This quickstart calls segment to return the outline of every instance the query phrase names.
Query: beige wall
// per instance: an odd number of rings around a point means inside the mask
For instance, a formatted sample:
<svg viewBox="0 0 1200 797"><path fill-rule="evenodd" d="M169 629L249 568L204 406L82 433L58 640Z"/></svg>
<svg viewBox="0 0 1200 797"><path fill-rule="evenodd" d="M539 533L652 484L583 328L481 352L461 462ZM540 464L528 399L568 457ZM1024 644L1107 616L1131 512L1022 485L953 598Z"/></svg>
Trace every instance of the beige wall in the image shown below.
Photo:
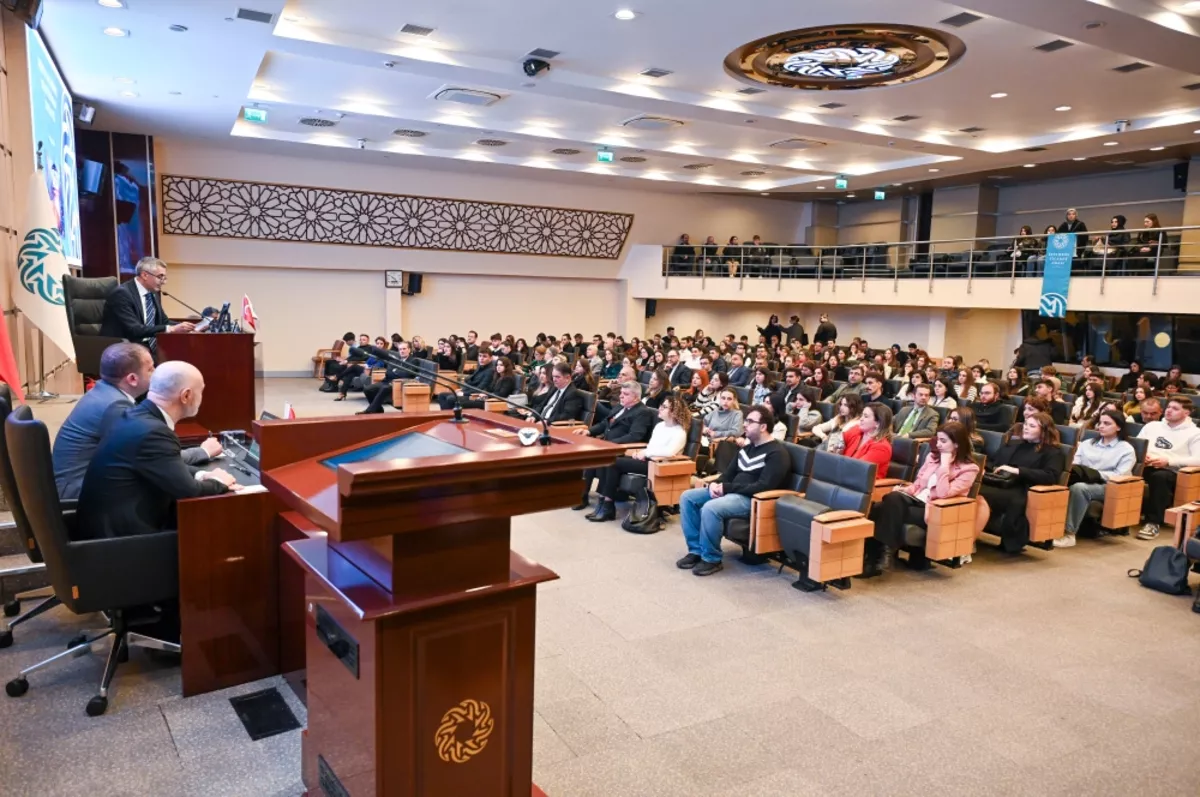
<svg viewBox="0 0 1200 797"><path fill-rule="evenodd" d="M841 205L838 209L838 237L836 242L840 245L887 242L895 242L903 239L902 228L902 199L897 198L881 201L860 202Z"/></svg>
<svg viewBox="0 0 1200 797"><path fill-rule="evenodd" d="M1014 235L1027 223L1039 234L1050 224L1062 223L1067 207L1075 207L1090 231L1108 230L1110 218L1118 213L1127 216L1127 228L1139 228L1145 213L1155 212L1163 226L1178 226L1182 225L1185 194L1173 188L1173 171L1171 165L1158 168L1112 174L1020 184L1000 189L998 235Z"/></svg>
<svg viewBox="0 0 1200 797"><path fill-rule="evenodd" d="M988 359L993 368L1004 369L1013 359L1015 350L1021 343L1021 311L1014 309L969 309L946 311L945 340L944 354L960 354L969 362L974 362L982 358Z"/></svg>
<svg viewBox="0 0 1200 797"><path fill-rule="evenodd" d="M472 328L531 336L538 331L628 331L640 328L645 302L629 298L618 275L634 243L672 244L681 232L689 232L697 243L710 233L722 241L735 234L747 239L757 232L767 240L800 241L812 218L809 204L750 198L667 193L440 172L353 162L354 153L338 153L352 160L320 160L254 151L255 143L236 142L237 149L156 137L156 160L160 174L212 177L634 213L635 218L628 243L619 261L409 250L298 243L232 240L166 235L160 238L160 255L170 263L172 290L194 306L237 300L249 292L260 318L265 371L272 374L305 371L312 353L349 329L431 337ZM384 290L382 270L399 269L426 274L421 295L400 300L399 292Z"/></svg>

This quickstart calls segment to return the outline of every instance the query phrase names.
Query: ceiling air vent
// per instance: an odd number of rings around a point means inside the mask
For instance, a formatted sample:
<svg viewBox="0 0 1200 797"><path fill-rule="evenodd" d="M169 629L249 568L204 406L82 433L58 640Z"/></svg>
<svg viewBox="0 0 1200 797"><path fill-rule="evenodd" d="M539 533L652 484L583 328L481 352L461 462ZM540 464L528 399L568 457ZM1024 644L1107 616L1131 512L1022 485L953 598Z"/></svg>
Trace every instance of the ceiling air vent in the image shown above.
<svg viewBox="0 0 1200 797"><path fill-rule="evenodd" d="M434 28L412 24L406 24L401 28L400 33L420 37L426 37L430 35L434 32Z"/></svg>
<svg viewBox="0 0 1200 797"><path fill-rule="evenodd" d="M1037 146L1033 146L1035 147L1024 148L1024 152L1039 152L1046 151L1047 147Z"/></svg>
<svg viewBox="0 0 1200 797"><path fill-rule="evenodd" d="M423 131L412 129L402 129L393 130L393 134L400 137L413 138L419 138L424 137L428 134Z"/></svg>
<svg viewBox="0 0 1200 797"><path fill-rule="evenodd" d="M708 163L693 163L691 164L687 164L681 167L682 169L689 170L701 170L709 168L714 164Z"/></svg>
<svg viewBox="0 0 1200 797"><path fill-rule="evenodd" d="M974 126L960 129L959 132L970 134L981 132L985 130L985 128Z"/></svg>
<svg viewBox="0 0 1200 797"><path fill-rule="evenodd" d="M236 13L236 18L243 20L266 24L271 24L275 16L270 13L244 8L239 8Z"/></svg>
<svg viewBox="0 0 1200 797"><path fill-rule="evenodd" d="M750 87L738 89L735 93L745 96L751 96L767 92L765 89Z"/></svg>
<svg viewBox="0 0 1200 797"><path fill-rule="evenodd" d="M892 121L903 122L907 122L916 120L922 117L915 115L907 114L902 116L894 117Z"/></svg>
<svg viewBox="0 0 1200 797"><path fill-rule="evenodd" d="M484 138L474 141L476 145L487 147L499 147L506 146L508 142L500 139Z"/></svg>
<svg viewBox="0 0 1200 797"><path fill-rule="evenodd" d="M619 159L621 162L628 163L643 163L647 161L647 158L640 156L626 156Z"/></svg>
<svg viewBox="0 0 1200 797"><path fill-rule="evenodd" d="M1107 164L1115 166L1125 166L1135 164L1135 161L1127 159L1121 159L1119 160L1107 160L1103 162Z"/></svg>
<svg viewBox="0 0 1200 797"><path fill-rule="evenodd" d="M750 177L756 177L763 176L768 172L760 170L747 170L739 173L743 176Z"/></svg>
<svg viewBox="0 0 1200 797"><path fill-rule="evenodd" d="M1057 39L1035 47L1034 49L1043 52L1053 52L1074 46L1073 42L1068 41L1061 39Z"/></svg>
<svg viewBox="0 0 1200 797"><path fill-rule="evenodd" d="M438 101L451 102L474 106L489 106L503 99L502 95L492 92L447 86L440 89L433 94L431 98Z"/></svg>
<svg viewBox="0 0 1200 797"><path fill-rule="evenodd" d="M831 102L820 105L819 107L831 110L845 107L845 103L834 102Z"/></svg>
<svg viewBox="0 0 1200 797"><path fill-rule="evenodd" d="M789 138L771 143L769 146L773 148L785 150L803 150L826 146L826 142L801 138Z"/></svg>
<svg viewBox="0 0 1200 797"><path fill-rule="evenodd" d="M581 150L572 148L556 148L550 151L557 155L571 156L580 154Z"/></svg>
<svg viewBox="0 0 1200 797"><path fill-rule="evenodd" d="M648 68L638 73L642 76L657 79L673 74L673 71L659 68Z"/></svg>
<svg viewBox="0 0 1200 797"><path fill-rule="evenodd" d="M300 119L299 120L299 124L316 128L329 128L334 126L338 123L333 120L317 117L305 117Z"/></svg>
<svg viewBox="0 0 1200 797"><path fill-rule="evenodd" d="M562 54L558 51L541 48L538 48L531 51L526 56L546 60L550 60Z"/></svg>
<svg viewBox="0 0 1200 797"><path fill-rule="evenodd" d="M622 126L640 130L657 131L675 128L683 126L685 122L678 120L664 117L652 116L637 116L622 122Z"/></svg>
<svg viewBox="0 0 1200 797"><path fill-rule="evenodd" d="M968 12L964 12L941 20L941 23L956 28L960 28L981 20L984 17Z"/></svg>
<svg viewBox="0 0 1200 797"><path fill-rule="evenodd" d="M1140 71L1149 68L1151 65L1140 62L1134 62L1113 68L1113 71L1121 73L1130 73Z"/></svg>
<svg viewBox="0 0 1200 797"><path fill-rule="evenodd" d="M1181 87L1185 90L1191 91L1195 91L1200 90L1200 82L1191 84Z"/></svg>

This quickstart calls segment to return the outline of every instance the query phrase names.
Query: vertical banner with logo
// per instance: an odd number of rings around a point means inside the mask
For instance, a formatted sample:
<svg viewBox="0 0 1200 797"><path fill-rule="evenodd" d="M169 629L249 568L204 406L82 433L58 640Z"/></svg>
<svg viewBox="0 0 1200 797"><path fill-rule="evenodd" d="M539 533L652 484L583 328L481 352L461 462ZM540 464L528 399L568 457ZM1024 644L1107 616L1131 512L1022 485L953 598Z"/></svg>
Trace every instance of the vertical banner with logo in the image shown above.
<svg viewBox="0 0 1200 797"><path fill-rule="evenodd" d="M1075 233L1061 233L1048 236L1045 258L1042 292L1039 305L1039 314L1046 317L1062 318L1066 315L1071 267L1076 248Z"/></svg>

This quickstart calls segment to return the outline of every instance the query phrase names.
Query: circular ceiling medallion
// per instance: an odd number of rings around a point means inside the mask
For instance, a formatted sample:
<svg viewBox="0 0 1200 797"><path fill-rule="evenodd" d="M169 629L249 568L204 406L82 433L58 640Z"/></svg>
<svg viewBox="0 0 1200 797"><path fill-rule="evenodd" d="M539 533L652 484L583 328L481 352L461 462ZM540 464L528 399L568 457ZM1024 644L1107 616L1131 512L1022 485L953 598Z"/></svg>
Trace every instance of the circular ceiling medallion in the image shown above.
<svg viewBox="0 0 1200 797"><path fill-rule="evenodd" d="M965 53L966 48L961 39L941 31L899 24L869 24L800 29L763 38L740 47L725 58L725 69L734 77L751 82L807 90L842 90L894 85L928 77L952 65Z"/></svg>

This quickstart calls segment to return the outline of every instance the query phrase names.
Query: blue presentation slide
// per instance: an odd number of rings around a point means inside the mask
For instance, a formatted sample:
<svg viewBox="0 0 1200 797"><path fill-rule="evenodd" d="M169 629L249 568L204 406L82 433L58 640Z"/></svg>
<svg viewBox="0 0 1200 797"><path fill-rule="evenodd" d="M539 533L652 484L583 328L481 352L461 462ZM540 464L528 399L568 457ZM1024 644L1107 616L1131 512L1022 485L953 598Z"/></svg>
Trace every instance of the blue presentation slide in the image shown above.
<svg viewBox="0 0 1200 797"><path fill-rule="evenodd" d="M26 27L26 34L34 149L41 145L44 178L62 242L65 257L69 265L81 266L81 242L77 166L72 98L37 30ZM20 174L17 185L21 185L28 177Z"/></svg>

